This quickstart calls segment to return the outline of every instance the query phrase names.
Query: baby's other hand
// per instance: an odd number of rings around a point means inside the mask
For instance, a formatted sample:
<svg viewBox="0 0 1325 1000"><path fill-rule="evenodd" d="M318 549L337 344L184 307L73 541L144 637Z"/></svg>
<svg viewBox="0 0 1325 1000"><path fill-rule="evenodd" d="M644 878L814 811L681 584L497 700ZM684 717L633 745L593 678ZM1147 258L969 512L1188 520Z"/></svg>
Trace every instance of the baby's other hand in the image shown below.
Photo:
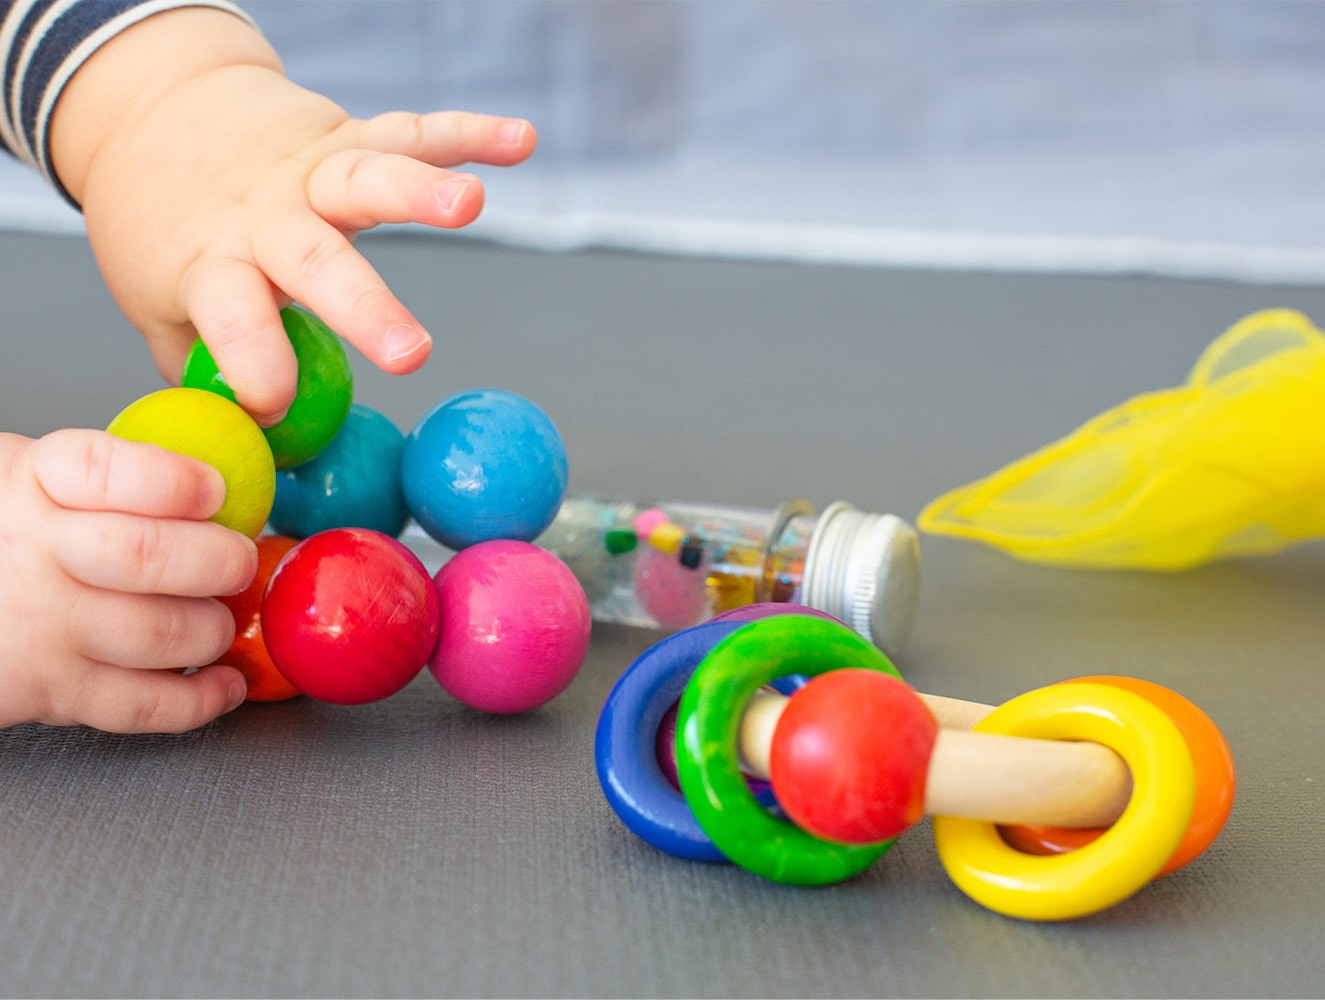
<svg viewBox="0 0 1325 1000"><path fill-rule="evenodd" d="M240 704L246 691L242 674L230 666L208 666L227 651L235 630L231 613L212 596L242 591L256 572L256 547L247 537L207 520L220 506L226 489L221 475L201 461L93 430L61 430L36 440L0 433L0 618L9 628L0 649L0 728L27 722L89 726L113 732L178 732L198 727Z"/></svg>

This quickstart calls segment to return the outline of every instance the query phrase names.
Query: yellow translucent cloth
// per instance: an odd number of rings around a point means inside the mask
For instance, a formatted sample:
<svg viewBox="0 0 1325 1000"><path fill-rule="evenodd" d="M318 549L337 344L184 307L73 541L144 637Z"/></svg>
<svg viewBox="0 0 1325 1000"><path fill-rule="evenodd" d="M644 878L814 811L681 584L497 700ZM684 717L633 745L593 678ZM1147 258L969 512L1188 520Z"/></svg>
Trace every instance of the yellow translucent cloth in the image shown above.
<svg viewBox="0 0 1325 1000"><path fill-rule="evenodd" d="M1216 339L1199 358L1184 386L1139 395L1096 417L1067 436L982 479L941 496L924 509L916 522L923 531L979 541L1027 561L1085 568L1179 570L1220 558L1268 554L1296 541L1325 536L1325 337L1303 313L1275 308L1248 315Z"/></svg>

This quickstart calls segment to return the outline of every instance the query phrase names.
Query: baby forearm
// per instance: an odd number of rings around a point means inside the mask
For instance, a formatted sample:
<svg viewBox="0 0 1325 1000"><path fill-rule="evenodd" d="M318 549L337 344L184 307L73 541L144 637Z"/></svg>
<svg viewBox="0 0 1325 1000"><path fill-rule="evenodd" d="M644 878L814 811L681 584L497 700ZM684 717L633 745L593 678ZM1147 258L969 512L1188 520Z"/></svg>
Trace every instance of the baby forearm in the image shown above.
<svg viewBox="0 0 1325 1000"><path fill-rule="evenodd" d="M103 45L75 72L56 104L50 123L50 158L55 175L75 202L83 204L88 176L97 158L105 152L118 153L116 145L162 101L212 72L229 67L249 67L262 72L283 73L278 55L252 25L225 10L188 6L157 13L119 33Z"/></svg>

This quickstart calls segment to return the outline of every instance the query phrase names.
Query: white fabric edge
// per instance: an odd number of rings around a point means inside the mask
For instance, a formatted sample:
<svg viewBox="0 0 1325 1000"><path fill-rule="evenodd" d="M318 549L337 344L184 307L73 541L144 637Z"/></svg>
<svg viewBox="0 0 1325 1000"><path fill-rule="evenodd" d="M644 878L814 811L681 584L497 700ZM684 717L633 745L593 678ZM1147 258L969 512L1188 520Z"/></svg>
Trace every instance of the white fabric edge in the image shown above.
<svg viewBox="0 0 1325 1000"><path fill-rule="evenodd" d="M1097 275L1130 274L1262 284L1325 285L1325 249L1261 247L1142 237L1087 237L918 230L705 219L598 212L552 214L489 207L472 227L444 232L417 226L381 228L424 234L456 236L551 252L613 249L680 256L875 267L971 271ZM82 216L55 199L0 195L0 230L56 234L85 234Z"/></svg>
<svg viewBox="0 0 1325 1000"><path fill-rule="evenodd" d="M1314 286L1325 282L1325 249L1261 247L1143 237L1083 237L796 224L752 221L730 221L594 212L552 215L493 208L464 233L506 244L556 251L608 248L665 254L856 266L1029 273L1130 274Z"/></svg>

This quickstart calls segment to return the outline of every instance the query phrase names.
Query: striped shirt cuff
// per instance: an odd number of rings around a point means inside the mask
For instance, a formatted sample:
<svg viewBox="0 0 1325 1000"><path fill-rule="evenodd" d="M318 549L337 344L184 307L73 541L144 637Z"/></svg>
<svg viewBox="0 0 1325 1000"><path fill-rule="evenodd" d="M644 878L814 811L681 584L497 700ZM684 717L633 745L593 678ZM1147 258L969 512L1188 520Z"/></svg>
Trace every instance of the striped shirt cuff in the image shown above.
<svg viewBox="0 0 1325 1000"><path fill-rule="evenodd" d="M72 206L79 207L55 177L50 161L49 124L55 104L74 73L98 48L127 28L161 11L186 7L208 7L227 11L253 24L252 19L230 0L14 0L0 3L0 58L3 62L3 75L0 79L0 144L20 159L37 169Z"/></svg>

